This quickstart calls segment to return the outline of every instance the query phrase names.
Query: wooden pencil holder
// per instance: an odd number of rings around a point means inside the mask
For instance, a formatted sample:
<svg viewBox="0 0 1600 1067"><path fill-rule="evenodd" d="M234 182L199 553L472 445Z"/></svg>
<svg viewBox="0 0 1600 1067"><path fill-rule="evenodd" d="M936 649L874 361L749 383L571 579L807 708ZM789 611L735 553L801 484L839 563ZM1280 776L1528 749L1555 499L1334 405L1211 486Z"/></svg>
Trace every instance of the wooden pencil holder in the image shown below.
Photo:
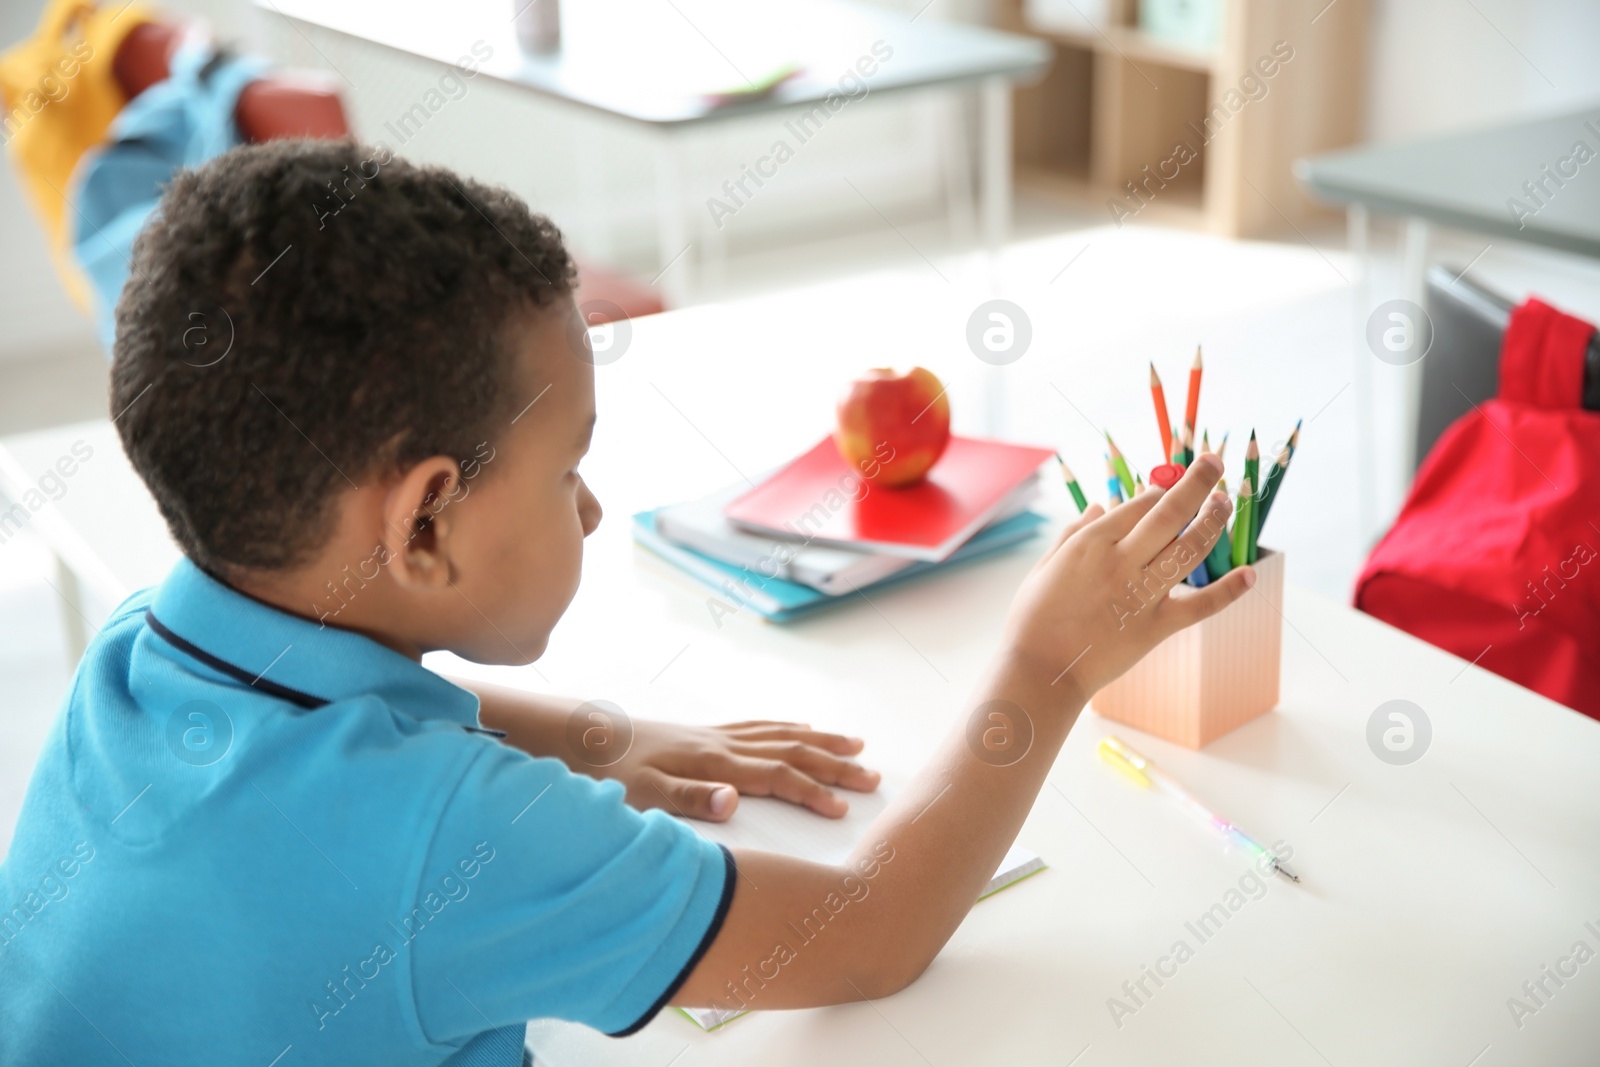
<svg viewBox="0 0 1600 1067"><path fill-rule="evenodd" d="M1166 639L1124 675L1095 694L1090 704L1099 715L1195 750L1275 708L1279 698L1284 560L1281 552L1261 548L1256 565L1256 587L1221 612Z"/></svg>

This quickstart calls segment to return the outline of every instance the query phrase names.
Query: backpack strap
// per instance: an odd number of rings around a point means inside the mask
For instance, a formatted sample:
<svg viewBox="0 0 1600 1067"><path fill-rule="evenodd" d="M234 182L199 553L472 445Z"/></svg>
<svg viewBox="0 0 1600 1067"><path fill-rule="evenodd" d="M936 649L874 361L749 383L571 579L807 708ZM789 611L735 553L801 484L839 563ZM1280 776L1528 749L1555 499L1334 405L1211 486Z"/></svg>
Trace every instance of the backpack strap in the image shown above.
<svg viewBox="0 0 1600 1067"><path fill-rule="evenodd" d="M1531 297L1514 309L1502 342L1499 385L1499 398L1546 408L1577 409L1585 407L1586 391L1600 390L1600 374L1589 373L1590 349L1596 330L1595 326Z"/></svg>

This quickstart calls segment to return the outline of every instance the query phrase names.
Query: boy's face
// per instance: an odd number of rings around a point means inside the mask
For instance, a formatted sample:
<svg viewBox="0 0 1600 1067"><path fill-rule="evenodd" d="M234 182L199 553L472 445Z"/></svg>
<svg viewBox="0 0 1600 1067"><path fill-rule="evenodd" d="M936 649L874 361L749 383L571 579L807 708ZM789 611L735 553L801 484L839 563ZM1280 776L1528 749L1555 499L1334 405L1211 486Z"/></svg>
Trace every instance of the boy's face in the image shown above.
<svg viewBox="0 0 1600 1067"><path fill-rule="evenodd" d="M584 540L600 523L602 509L576 469L587 451L595 422L593 367L570 352L566 333L571 299L534 311L518 334L513 420L478 450L478 463L467 462L461 484L440 517L454 512L447 537L453 584L463 600L454 633L441 645L464 657L482 663L527 663L544 653L550 633L578 590Z"/></svg>

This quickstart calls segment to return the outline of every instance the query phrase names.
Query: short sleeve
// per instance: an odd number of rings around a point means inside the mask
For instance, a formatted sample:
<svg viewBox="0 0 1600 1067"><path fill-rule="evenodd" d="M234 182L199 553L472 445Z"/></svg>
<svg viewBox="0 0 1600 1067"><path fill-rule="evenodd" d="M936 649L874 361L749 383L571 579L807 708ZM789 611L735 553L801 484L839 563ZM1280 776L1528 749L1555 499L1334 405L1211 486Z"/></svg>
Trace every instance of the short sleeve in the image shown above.
<svg viewBox="0 0 1600 1067"><path fill-rule="evenodd" d="M644 1025L668 1002L715 938L731 901L736 875L731 854L662 812L639 813L624 804L622 785L574 774L556 759L531 759L515 750L486 744L447 803L420 871L416 902L400 927L408 939L416 1007L425 1038L448 1045L486 1029L547 1017L575 1021L619 1037Z"/></svg>

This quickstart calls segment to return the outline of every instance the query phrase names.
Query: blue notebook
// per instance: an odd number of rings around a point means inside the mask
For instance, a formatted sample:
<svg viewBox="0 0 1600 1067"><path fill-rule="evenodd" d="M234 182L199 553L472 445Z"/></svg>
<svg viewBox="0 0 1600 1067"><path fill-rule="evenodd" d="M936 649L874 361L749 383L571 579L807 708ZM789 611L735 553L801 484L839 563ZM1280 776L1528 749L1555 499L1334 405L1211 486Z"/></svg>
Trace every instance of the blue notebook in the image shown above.
<svg viewBox="0 0 1600 1067"><path fill-rule="evenodd" d="M634 514L632 528L634 540L706 585L733 608L747 607L771 621L786 622L827 606L857 599L851 594L832 596L805 585L778 578L764 577L759 570L730 564L667 540L656 530L656 509ZM984 528L941 563L916 562L886 579L863 587L868 592L992 554L1031 538L1047 520L1035 512L1025 511Z"/></svg>

